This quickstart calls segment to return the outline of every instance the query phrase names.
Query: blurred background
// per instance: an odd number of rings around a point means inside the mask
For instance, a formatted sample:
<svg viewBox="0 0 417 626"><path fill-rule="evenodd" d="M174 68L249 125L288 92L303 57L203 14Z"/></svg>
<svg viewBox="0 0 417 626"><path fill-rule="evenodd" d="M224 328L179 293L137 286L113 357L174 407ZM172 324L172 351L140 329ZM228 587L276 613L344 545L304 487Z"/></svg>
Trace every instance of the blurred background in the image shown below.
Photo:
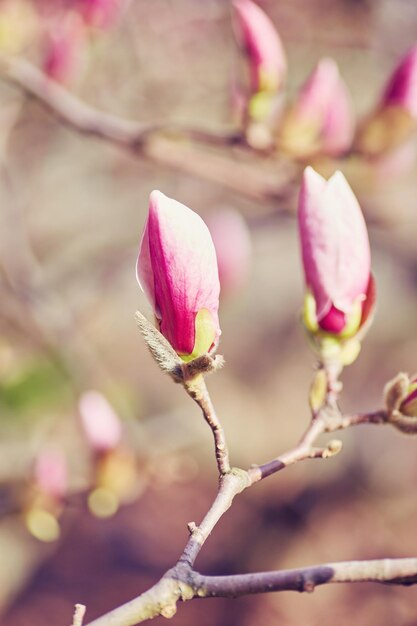
<svg viewBox="0 0 417 626"><path fill-rule="evenodd" d="M258 201L246 193L244 168L241 191L177 165L174 169L100 140L77 134L0 77L0 299L0 625L69 625L74 602L87 604L86 622L145 591L176 561L187 539L187 521L200 521L214 495L217 481L211 435L199 412L181 388L159 373L133 321L136 308L151 317L151 310L135 280L135 263L150 191L155 188L193 208L206 219L226 256L220 317L225 368L207 381L227 435L233 464L243 467L266 461L294 445L308 424L307 392L315 363L298 320L304 291L294 214L300 172L308 160L228 146L199 146L195 160L214 155L255 172L265 171L283 181L283 196ZM73 2L4 0L0 4L0 43L2 54L23 57L49 73L83 101L103 111L142 122L205 129L234 128L232 84L242 65L227 0L134 0L98 20L67 16ZM303 566L328 561L409 556L417 554L417 441L385 426L362 426L340 434L345 449L334 460L305 462L263 482L241 496L217 527L196 564L199 572L222 574ZM331 159L322 155L310 161L326 175L341 167L355 191L368 220L378 294L377 316L357 362L344 372L341 405L346 413L381 408L383 384L397 373L417 371L417 183L415 163L392 168L381 162L357 158ZM417 4L411 0L260 0L281 35L288 58L287 99L289 103L322 55L334 58L349 88L358 118L371 112L391 71L417 38ZM183 625L252 626L256 624L319 625L354 623L358 626L417 626L417 589L363 584L324 586L311 595L288 592L229 600L210 600L182 605L175 619ZM64 71L51 53L65 28L70 28L72 51L64 47ZM226 257L233 248L238 260Z"/></svg>

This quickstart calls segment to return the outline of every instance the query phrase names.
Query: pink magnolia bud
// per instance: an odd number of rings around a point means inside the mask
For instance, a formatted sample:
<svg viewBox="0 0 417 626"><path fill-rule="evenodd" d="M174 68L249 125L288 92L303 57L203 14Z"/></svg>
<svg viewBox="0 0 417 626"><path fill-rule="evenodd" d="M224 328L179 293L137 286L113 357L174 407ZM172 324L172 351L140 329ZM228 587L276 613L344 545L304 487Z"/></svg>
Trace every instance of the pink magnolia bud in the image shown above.
<svg viewBox="0 0 417 626"><path fill-rule="evenodd" d="M130 1L131 0L79 0L80 12L88 26L105 30L115 25L122 13L127 7Z"/></svg>
<svg viewBox="0 0 417 626"><path fill-rule="evenodd" d="M87 440L93 450L99 453L107 452L116 448L120 442L122 434L120 419L105 397L97 391L92 390L83 393L80 397L79 402L79 412L83 429L85 433Z"/></svg>
<svg viewBox="0 0 417 626"><path fill-rule="evenodd" d="M407 111L413 118L417 118L417 44L411 48L411 49L402 59L390 77L383 94L381 103L382 107L393 106L401 108Z"/></svg>
<svg viewBox="0 0 417 626"><path fill-rule="evenodd" d="M229 208L217 212L210 215L207 221L214 243L216 249L220 281L222 294L231 293L240 289L244 284L248 276L250 265L252 248L250 234L247 224L239 212L233 209Z"/></svg>
<svg viewBox="0 0 417 626"><path fill-rule="evenodd" d="M34 472L34 480L39 490L44 494L57 501L61 500L67 492L68 486L68 471L66 459L64 453L59 448L49 448L41 450L35 461Z"/></svg>
<svg viewBox="0 0 417 626"><path fill-rule="evenodd" d="M63 84L69 84L78 77L83 68L85 57L87 41L84 24L79 15L72 11L62 18L54 20L46 35L44 43L44 48L43 71L51 78Z"/></svg>
<svg viewBox="0 0 417 626"><path fill-rule="evenodd" d="M187 207L157 191L153 191L150 196L149 213L141 241L137 265L138 282L152 304L154 312L159 322L161 332L171 344L176 352L186 360L202 355L208 351L216 344L221 332L219 327L218 312L220 286L215 249L207 226L199 216Z"/></svg>
<svg viewBox="0 0 417 626"><path fill-rule="evenodd" d="M299 200L298 218L303 262L306 283L309 293L307 297L306 306L309 310L305 318L310 330L321 330L338 335L355 333L363 323L369 312L365 302L371 295L372 285L370 269L370 249L366 225L359 205L342 172L337 172L327 181L308 166L304 173Z"/></svg>
<svg viewBox="0 0 417 626"><path fill-rule="evenodd" d="M233 0L235 22L238 36L242 46L246 50L250 65L251 87L252 92L276 92L283 84L286 73L286 58L282 43L273 23L260 7L250 0Z"/></svg>
<svg viewBox="0 0 417 626"><path fill-rule="evenodd" d="M302 87L294 104L290 109L284 122L282 130L282 140L285 148L303 157L318 152L334 156L342 154L348 150L352 144L354 133L354 117L350 95L345 83L340 76L337 65L331 58L324 58L318 64Z"/></svg>

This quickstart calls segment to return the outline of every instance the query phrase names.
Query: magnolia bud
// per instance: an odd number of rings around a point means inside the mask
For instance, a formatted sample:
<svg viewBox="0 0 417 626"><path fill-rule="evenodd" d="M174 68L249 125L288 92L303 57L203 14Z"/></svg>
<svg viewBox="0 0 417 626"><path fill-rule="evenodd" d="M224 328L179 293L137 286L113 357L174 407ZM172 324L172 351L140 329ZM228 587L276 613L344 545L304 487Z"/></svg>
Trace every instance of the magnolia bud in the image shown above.
<svg viewBox="0 0 417 626"><path fill-rule="evenodd" d="M220 287L215 249L208 227L199 216L187 207L157 191L153 191L150 197L149 212L141 242L137 265L137 275L139 283L152 305L160 330L176 352L186 361L194 359L210 351L216 346L221 333L219 325L218 312Z"/></svg>
<svg viewBox="0 0 417 626"><path fill-rule="evenodd" d="M250 0L233 0L234 20L239 41L246 52L250 67L251 93L266 92L277 92L284 82L286 71L286 58L282 43L273 23L260 7Z"/></svg>
<svg viewBox="0 0 417 626"><path fill-rule="evenodd" d="M417 45L415 45L402 59L389 78L376 109L362 124L356 139L356 148L368 157L379 157L396 149L410 137L416 126L417 118Z"/></svg>
<svg viewBox="0 0 417 626"><path fill-rule="evenodd" d="M366 225L357 200L342 173L337 172L327 181L309 167L305 170L300 192L298 217L302 256L307 291L304 310L304 321L308 331L329 346L334 344L328 340L336 340L336 348L339 341L355 337L368 319L374 303L374 286L370 271L370 249Z"/></svg>
<svg viewBox="0 0 417 626"><path fill-rule="evenodd" d="M331 58L324 58L318 64L301 89L294 103L286 113L280 131L279 143L283 149L297 157L305 158L318 153L334 156L341 155L349 149L352 143L354 132L354 117L350 95L344 82L340 76L337 65Z"/></svg>
<svg viewBox="0 0 417 626"><path fill-rule="evenodd" d="M87 43L85 28L80 16L74 12L70 12L59 20L55 20L51 25L45 36L44 45L44 49L43 70L48 76L58 82L65 84L69 84L75 80L80 74L84 66Z"/></svg>

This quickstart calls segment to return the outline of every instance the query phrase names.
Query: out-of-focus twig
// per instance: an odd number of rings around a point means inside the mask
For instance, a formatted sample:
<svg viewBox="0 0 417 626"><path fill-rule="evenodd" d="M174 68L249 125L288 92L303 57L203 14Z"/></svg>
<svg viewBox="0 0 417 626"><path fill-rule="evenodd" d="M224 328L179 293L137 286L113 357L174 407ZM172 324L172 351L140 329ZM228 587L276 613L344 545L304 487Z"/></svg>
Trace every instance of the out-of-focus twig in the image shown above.
<svg viewBox="0 0 417 626"><path fill-rule="evenodd" d="M292 194L293 184L298 175L298 167L288 161L257 159L253 162L242 161L208 150L207 147L218 147L245 146L244 136L239 129L216 131L189 128L179 125L150 125L124 119L101 111L84 103L28 62L18 58L2 57L0 61L0 74L2 79L14 85L48 109L57 119L77 132L96 137L128 150L138 156L179 171L208 180L254 200L276 202Z"/></svg>

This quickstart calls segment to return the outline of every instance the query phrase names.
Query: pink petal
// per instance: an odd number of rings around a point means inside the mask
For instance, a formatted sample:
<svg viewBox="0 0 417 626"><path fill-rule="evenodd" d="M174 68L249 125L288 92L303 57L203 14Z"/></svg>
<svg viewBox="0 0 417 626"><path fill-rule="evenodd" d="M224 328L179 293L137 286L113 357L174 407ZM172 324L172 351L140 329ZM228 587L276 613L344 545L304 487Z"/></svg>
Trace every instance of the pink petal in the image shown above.
<svg viewBox="0 0 417 626"><path fill-rule="evenodd" d="M417 117L417 45L414 45L411 49L402 59L392 74L385 88L382 98L381 106L398 106L407 110L413 117Z"/></svg>
<svg viewBox="0 0 417 626"><path fill-rule="evenodd" d="M299 202L299 226L306 283L313 293L316 303L318 320L323 319L333 306L343 313L349 313L358 298L365 298L370 276L370 250L366 225L358 203L343 174L336 172L327 182L309 166L304 173Z"/></svg>
<svg viewBox="0 0 417 626"><path fill-rule="evenodd" d="M195 339L195 317L202 308L210 311L216 332L216 339L221 335L218 318L218 304L220 287L215 249L208 228L200 217L190 209L158 191L153 191L150 197L149 214L138 258L137 273L141 285L154 307L154 312L160 320L160 330L179 354L189 354L193 351Z"/></svg>
<svg viewBox="0 0 417 626"><path fill-rule="evenodd" d="M250 0L234 0L233 5L237 22L238 34L251 62L252 89L257 92L261 87L261 74L266 74L276 82L276 89L282 84L286 71L286 57L282 43L273 23L260 7Z"/></svg>
<svg viewBox="0 0 417 626"><path fill-rule="evenodd" d="M337 155L347 150L352 143L354 132L354 118L351 99L347 88L340 76L337 65L331 58L324 58L318 64L301 89L295 105L296 114L316 125L321 138L323 151L332 155Z"/></svg>

